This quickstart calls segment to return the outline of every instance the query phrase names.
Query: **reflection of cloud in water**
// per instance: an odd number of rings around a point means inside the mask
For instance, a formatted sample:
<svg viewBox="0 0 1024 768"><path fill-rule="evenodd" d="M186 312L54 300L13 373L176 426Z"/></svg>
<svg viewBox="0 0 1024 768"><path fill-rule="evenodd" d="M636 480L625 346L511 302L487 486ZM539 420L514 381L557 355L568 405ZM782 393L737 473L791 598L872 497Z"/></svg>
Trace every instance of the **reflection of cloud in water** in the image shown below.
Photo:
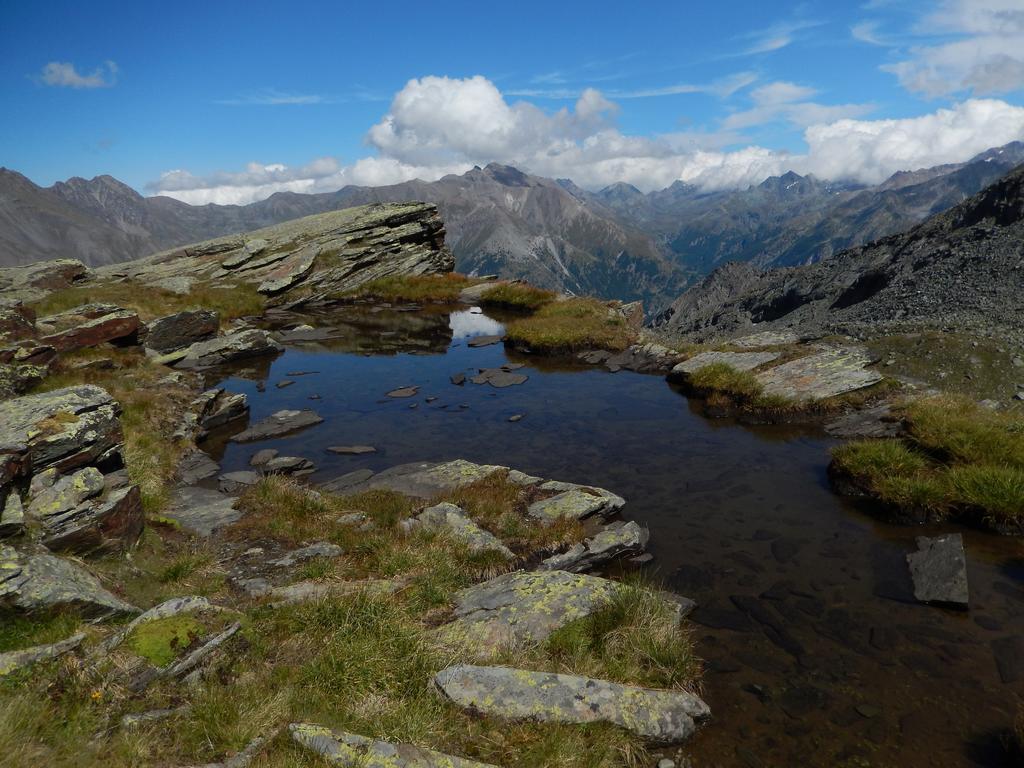
<svg viewBox="0 0 1024 768"><path fill-rule="evenodd" d="M450 314L449 323L454 339L458 339L480 335L498 335L504 333L504 325L480 313L478 308L473 307L476 312L468 311L457 311Z"/></svg>

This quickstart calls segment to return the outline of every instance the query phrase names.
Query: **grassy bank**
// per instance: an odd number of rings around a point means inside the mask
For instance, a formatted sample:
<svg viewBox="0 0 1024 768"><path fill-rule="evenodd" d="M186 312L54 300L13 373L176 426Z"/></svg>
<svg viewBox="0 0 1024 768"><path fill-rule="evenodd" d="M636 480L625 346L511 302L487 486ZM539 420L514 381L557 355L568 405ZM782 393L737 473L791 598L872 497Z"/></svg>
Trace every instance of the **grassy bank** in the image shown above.
<svg viewBox="0 0 1024 768"><path fill-rule="evenodd" d="M433 630L448 617L454 591L514 565L473 553L449 535L420 528L408 533L401 524L421 506L398 494L379 492L343 497L309 490L291 480L267 478L241 498L245 514L218 546L204 549L174 530L150 531L131 560L111 559L100 563L108 583L120 585L125 595L146 605L173 595L199 593L241 612L166 621L134 633L122 647L92 667L71 655L0 681L0 757L7 765L104 766L192 765L222 760L258 735L292 721L309 721L392 741L406 741L510 768L581 768L648 765L644 743L617 727L508 722L468 714L443 699L429 684L434 673L466 657L438 644ZM628 583L604 609L559 629L545 643L509 650L496 661L530 669L576 673L662 688L693 688L700 671L688 633L678 627L674 611L643 582ZM298 576L338 586L364 579L389 579L400 586L386 595L374 590L344 590L315 601L270 609L259 599L239 599L224 580L227 564L258 540L263 548L287 547L307 538L339 543L345 555L304 565ZM226 645L196 687L159 681L137 695L125 685L127 671L142 658L162 662L196 636L212 632L238 616L244 626L239 636ZM531 493L498 477L468 487L453 495L480 525L499 535L509 533ZM80 627L73 619L6 626L0 634L0 650L65 636ZM253 764L265 767L322 765L280 734ZM550 547L556 534L525 518L508 543L522 560ZM124 713L190 706L165 720L125 729L118 725ZM366 517L358 525L337 523L338 517L357 509ZM90 646L112 630L88 626ZM582 532L563 528L556 537L571 541Z"/></svg>
<svg viewBox="0 0 1024 768"><path fill-rule="evenodd" d="M620 351L625 349L636 340L636 335L620 312L606 303L593 298L572 298L544 305L529 317L519 318L506 325L506 337L514 344L523 346L534 352L551 353L565 353L593 349Z"/></svg>
<svg viewBox="0 0 1024 768"><path fill-rule="evenodd" d="M55 291L32 306L40 317L63 312L88 303L108 303L137 312L144 321L186 310L209 309L219 311L222 323L240 317L261 315L265 305L264 297L252 285L240 284L229 287L220 287L202 283L193 284L189 294L182 296L159 288L134 286L125 283L97 282Z"/></svg>
<svg viewBox="0 0 1024 768"><path fill-rule="evenodd" d="M961 396L945 395L912 402L906 409L907 436L901 439L856 441L836 448L833 453L833 472L850 481L861 491L911 517L930 519L957 517L977 521L1000 530L1020 531L1024 518L1024 415L990 411Z"/></svg>
<svg viewBox="0 0 1024 768"><path fill-rule="evenodd" d="M405 275L390 276L370 281L336 298L345 299L370 299L389 302L453 303L457 301L463 288L474 283L471 279L458 273L447 273L415 276Z"/></svg>
<svg viewBox="0 0 1024 768"><path fill-rule="evenodd" d="M526 312L534 312L555 300L556 296L554 292L542 289L523 283L506 283L492 287L482 293L480 300L481 305L509 309Z"/></svg>

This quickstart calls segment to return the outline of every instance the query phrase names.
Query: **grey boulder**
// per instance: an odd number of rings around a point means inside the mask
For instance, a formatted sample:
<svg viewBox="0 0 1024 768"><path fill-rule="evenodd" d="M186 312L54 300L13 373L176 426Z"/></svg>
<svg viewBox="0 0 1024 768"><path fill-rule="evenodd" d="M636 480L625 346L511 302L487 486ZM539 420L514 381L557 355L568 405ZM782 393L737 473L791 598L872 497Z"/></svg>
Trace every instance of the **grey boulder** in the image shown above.
<svg viewBox="0 0 1024 768"><path fill-rule="evenodd" d="M283 351L283 347L264 330L251 329L192 344L182 358L176 363L176 367L186 369L202 369L249 358L267 355L275 355Z"/></svg>
<svg viewBox="0 0 1024 768"><path fill-rule="evenodd" d="M956 533L933 538L917 537L918 552L906 555L913 581L915 598L921 602L942 604L963 608L968 608L968 584L962 534Z"/></svg>
<svg viewBox="0 0 1024 768"><path fill-rule="evenodd" d="M645 550L650 533L635 522L631 521L622 525L608 528L580 543L575 544L565 552L545 559L537 566L541 570L564 570L574 572L585 572L619 557L639 554Z"/></svg>
<svg viewBox="0 0 1024 768"><path fill-rule="evenodd" d="M297 744L323 757L329 764L350 768L496 768L495 766L464 759L409 744L395 743L374 740L358 735L329 729L319 725L304 723L292 723L289 728L292 738Z"/></svg>
<svg viewBox="0 0 1024 768"><path fill-rule="evenodd" d="M216 335L219 329L219 313L213 310L201 309L197 310L184 311L157 319L149 323L145 343L146 347L160 353L164 353L187 347L197 342L205 341Z"/></svg>

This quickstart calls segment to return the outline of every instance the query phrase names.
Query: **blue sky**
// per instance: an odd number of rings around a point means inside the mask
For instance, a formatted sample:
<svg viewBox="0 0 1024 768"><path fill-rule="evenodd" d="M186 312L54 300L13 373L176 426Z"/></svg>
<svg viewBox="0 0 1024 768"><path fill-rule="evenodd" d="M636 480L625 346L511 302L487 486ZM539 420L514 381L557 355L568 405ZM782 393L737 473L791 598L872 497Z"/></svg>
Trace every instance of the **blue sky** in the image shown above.
<svg viewBox="0 0 1024 768"><path fill-rule="evenodd" d="M110 173L146 193L162 191L192 202L248 202L280 189L325 190L347 183L387 183L417 176L428 179L494 160L597 187L622 178L648 190L679 178L710 187L741 186L787 168L872 182L896 170L964 159L990 145L1024 137L1024 0L972 0L773 3L721 0L717 2L599 3L189 3L4 3L0 11L0 94L7 118L0 122L0 162L44 185L74 175Z"/></svg>

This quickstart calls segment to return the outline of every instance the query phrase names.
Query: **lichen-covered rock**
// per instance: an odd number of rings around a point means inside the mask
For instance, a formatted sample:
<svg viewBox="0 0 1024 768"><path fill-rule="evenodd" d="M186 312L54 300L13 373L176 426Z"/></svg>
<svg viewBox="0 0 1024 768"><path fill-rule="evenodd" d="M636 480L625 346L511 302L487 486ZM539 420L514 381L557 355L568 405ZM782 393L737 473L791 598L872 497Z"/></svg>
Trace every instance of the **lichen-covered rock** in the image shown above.
<svg viewBox="0 0 1024 768"><path fill-rule="evenodd" d="M572 546L566 552L547 558L538 565L539 570L562 570L574 572L585 572L619 557L638 554L645 550L650 533L635 522L631 521L622 525L607 528L596 535Z"/></svg>
<svg viewBox="0 0 1024 768"><path fill-rule="evenodd" d="M211 431L248 417L249 411L247 396L242 393L233 393L219 387L204 391L191 402L174 436L195 441L204 440Z"/></svg>
<svg viewBox="0 0 1024 768"><path fill-rule="evenodd" d="M671 371L670 378L683 378L713 364L724 364L738 371L749 371L763 364L774 361L779 357L779 353L773 352L728 352L708 351L696 355L674 366Z"/></svg>
<svg viewBox="0 0 1024 768"><path fill-rule="evenodd" d="M445 754L413 745L372 740L362 736L339 731L334 731L319 725L303 723L293 723L289 727L293 740L303 747L318 754L331 764L349 768L497 768L490 765Z"/></svg>
<svg viewBox="0 0 1024 768"><path fill-rule="evenodd" d="M219 328L219 313L213 310L202 309L181 312L154 320L148 324L145 347L163 353L169 352L189 346L194 343L207 340L216 335Z"/></svg>
<svg viewBox="0 0 1024 768"><path fill-rule="evenodd" d="M281 410L260 421L230 438L236 442L252 442L284 435L321 423L324 419L311 409L301 410Z"/></svg>
<svg viewBox="0 0 1024 768"><path fill-rule="evenodd" d="M35 323L36 317L34 310L19 300L13 299L0 298L0 342L7 343L20 340L34 338L37 334Z"/></svg>
<svg viewBox="0 0 1024 768"><path fill-rule="evenodd" d="M58 259L50 261L35 262L27 265L0 269L0 290L8 299L32 302L37 301L51 292L69 287L88 276L89 270L82 262L75 259Z"/></svg>
<svg viewBox="0 0 1024 768"><path fill-rule="evenodd" d="M621 509L625 503L624 499L602 489L571 485L546 483L539 486L545 490L554 490L566 487L560 493L533 503L526 512L532 517L547 522L566 518L580 520L596 515L607 516Z"/></svg>
<svg viewBox="0 0 1024 768"><path fill-rule="evenodd" d="M456 594L454 601L454 620L438 629L438 640L444 644L470 650L483 657L517 644L542 642L554 631L574 620L587 616L607 604L619 588L618 583L602 578L560 571L546 571L532 572L516 571L464 589Z"/></svg>
<svg viewBox="0 0 1024 768"><path fill-rule="evenodd" d="M506 472L509 468L497 465L480 465L461 459L436 464L428 462L399 465L375 474L361 483L345 491L349 494L371 489L385 489L424 499L431 499L439 494L458 489L487 478L497 473Z"/></svg>
<svg viewBox="0 0 1024 768"><path fill-rule="evenodd" d="M21 499L17 491L13 488L8 490L7 495L0 512L0 538L7 538L21 534L24 529L24 512Z"/></svg>
<svg viewBox="0 0 1024 768"><path fill-rule="evenodd" d="M514 554L495 536L482 528L464 514L462 509L452 503L442 503L423 510L415 519L425 527L446 530L455 538L465 543L471 552L493 551L510 560L514 559Z"/></svg>
<svg viewBox="0 0 1024 768"><path fill-rule="evenodd" d="M51 468L35 475L32 479L30 489L31 495L27 511L30 517L45 519L61 515L73 510L85 501L100 494L104 488L103 474L93 467L86 467L71 474L62 476L56 469Z"/></svg>
<svg viewBox="0 0 1024 768"><path fill-rule="evenodd" d="M139 486L130 485L110 491L103 497L86 502L62 514L48 516L42 519L44 535L42 543L53 551L64 551L82 555L96 555L125 550L137 542L144 528L144 517Z"/></svg>
<svg viewBox="0 0 1024 768"><path fill-rule="evenodd" d="M529 671L504 667L488 667L460 665L444 669L435 675L435 684L455 704L469 710L506 719L579 724L608 721L656 743L678 743L686 740L696 731L695 720L707 719L711 710L699 697L684 691L666 691L627 686L603 680L578 676Z"/></svg>
<svg viewBox="0 0 1024 768"><path fill-rule="evenodd" d="M39 342L53 347L60 353L115 341L135 341L140 327L140 320L136 312L107 304L87 304L59 314L39 319L36 323L44 334Z"/></svg>
<svg viewBox="0 0 1024 768"><path fill-rule="evenodd" d="M79 385L0 402L0 455L22 457L34 473L53 467L63 472L93 463L121 445L120 407L104 389L91 385Z"/></svg>
<svg viewBox="0 0 1024 768"><path fill-rule="evenodd" d="M40 383L47 374L47 368L30 364L0 363L0 399L9 398L24 394Z"/></svg>
<svg viewBox="0 0 1024 768"><path fill-rule="evenodd" d="M118 598L106 590L94 576L71 562L45 552L24 554L11 547L0 545L0 607L26 612L73 611L84 617L98 620L121 615L138 614L139 609Z"/></svg>
<svg viewBox="0 0 1024 768"><path fill-rule="evenodd" d="M192 344L188 349L185 355L175 363L176 367L184 369L203 369L253 357L279 354L284 348L264 330L250 329Z"/></svg>
<svg viewBox="0 0 1024 768"><path fill-rule="evenodd" d="M882 374L865 368L874 361L865 349L853 347L837 347L826 349L816 354L785 363L756 374L766 396L777 396L796 401L814 401L836 396L870 386L882 380Z"/></svg>
<svg viewBox="0 0 1024 768"><path fill-rule="evenodd" d="M4 653L0 653L0 678L39 662L54 659L77 648L85 638L85 633L79 633L64 640L51 644L41 645Z"/></svg>

